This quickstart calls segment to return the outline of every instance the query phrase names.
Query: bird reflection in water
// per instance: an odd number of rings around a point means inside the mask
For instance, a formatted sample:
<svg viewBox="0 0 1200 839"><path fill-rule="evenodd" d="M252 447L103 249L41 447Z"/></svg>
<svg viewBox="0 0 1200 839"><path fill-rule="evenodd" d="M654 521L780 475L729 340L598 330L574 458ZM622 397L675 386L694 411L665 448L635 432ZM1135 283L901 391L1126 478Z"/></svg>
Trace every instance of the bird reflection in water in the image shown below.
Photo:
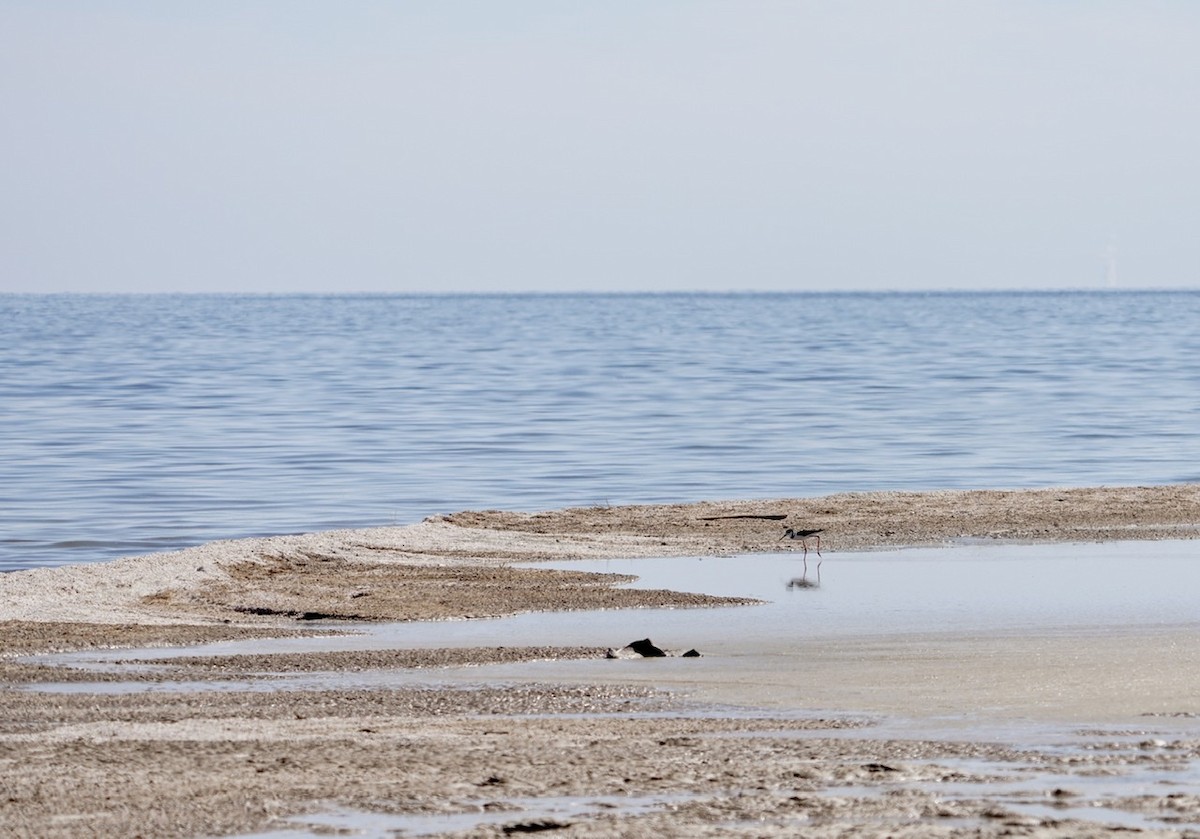
<svg viewBox="0 0 1200 839"><path fill-rule="evenodd" d="M799 540L803 549L803 572L801 577L792 578L787 584L788 590L803 589L812 589L820 587L820 568L823 560L819 559L816 568L816 582L807 579L807 569L808 538L815 538L817 556L821 558L820 545L820 534L824 529L801 529L787 528L778 541L785 539Z"/></svg>
<svg viewBox="0 0 1200 839"><path fill-rule="evenodd" d="M815 589L820 587L820 575L818 568L817 578L815 582L807 579L806 572L804 576L792 578L786 585L788 590L807 589Z"/></svg>

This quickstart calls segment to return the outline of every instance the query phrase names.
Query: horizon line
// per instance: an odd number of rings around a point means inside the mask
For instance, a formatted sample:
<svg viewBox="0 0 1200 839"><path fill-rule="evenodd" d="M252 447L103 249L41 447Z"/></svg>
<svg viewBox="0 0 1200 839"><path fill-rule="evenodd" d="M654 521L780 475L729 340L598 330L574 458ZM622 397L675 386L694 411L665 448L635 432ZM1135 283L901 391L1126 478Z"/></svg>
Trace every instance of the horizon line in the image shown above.
<svg viewBox="0 0 1200 839"><path fill-rule="evenodd" d="M1107 294L1196 292L1200 290L1199 286L1154 286L1144 288L1093 286L1045 288L1027 287L966 289L956 288L904 289L714 289L640 291L630 290L519 290L497 291L470 290L458 291L399 291L377 290L339 291L279 291L183 290L121 291L65 290L59 291L16 291L0 290L1 296L31 296L42 297L65 296L164 296L315 297L447 297L562 296L707 296L837 295L841 296L864 295L977 294L981 295L1022 293L1029 294L1058 294L1091 293Z"/></svg>

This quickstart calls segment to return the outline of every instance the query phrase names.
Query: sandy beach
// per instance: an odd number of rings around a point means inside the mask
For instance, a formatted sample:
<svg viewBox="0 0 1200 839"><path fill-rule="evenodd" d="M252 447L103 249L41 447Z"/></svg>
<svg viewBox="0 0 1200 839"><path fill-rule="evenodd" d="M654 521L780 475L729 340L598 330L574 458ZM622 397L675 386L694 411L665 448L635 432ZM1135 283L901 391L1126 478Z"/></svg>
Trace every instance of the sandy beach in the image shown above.
<svg viewBox="0 0 1200 839"><path fill-rule="evenodd" d="M904 639L873 649L831 646L809 660L813 702L805 707L718 707L661 686L620 682L438 685L439 675L485 664L602 659L608 645L479 646L463 649L309 651L177 657L147 669L159 647L337 632L388 622L490 617L536 611L753 606L749 601L704 594L614 587L624 577L512 566L516 563L629 557L736 556L802 548L779 538L785 527L822 529L822 553L983 542L1055 543L1196 539L1200 534L1200 485L1113 488L854 493L815 498L571 509L529 513L473 511L434 515L415 525L217 542L173 553L0 575L0 780L0 834L16 836L228 836L295 828L315 836L338 813L349 827L391 817L387 830L484 837L536 831L562 836L1105 836L1136 829L1144 836L1200 836L1200 795L1177 784L1106 787L1105 779L1176 772L1200 759L1200 639L1192 624L1121 634ZM998 715L997 727L957 725L964 685L986 690L999 707L1042 709L1031 732L1069 732L1069 739L1010 741L1012 716ZM272 686L283 674L382 671L430 674L404 686L279 690ZM139 650L120 665L97 672L46 660L45 653L108 649Z"/></svg>

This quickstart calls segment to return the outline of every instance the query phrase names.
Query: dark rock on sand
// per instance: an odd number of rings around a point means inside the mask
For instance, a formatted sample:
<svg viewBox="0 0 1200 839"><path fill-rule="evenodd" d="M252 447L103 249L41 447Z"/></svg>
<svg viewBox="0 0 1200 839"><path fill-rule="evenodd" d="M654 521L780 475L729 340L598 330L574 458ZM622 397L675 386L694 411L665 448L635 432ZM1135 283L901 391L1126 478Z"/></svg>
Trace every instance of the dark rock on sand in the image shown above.
<svg viewBox="0 0 1200 839"><path fill-rule="evenodd" d="M606 658L613 659L632 659L642 657L701 657L700 653L693 648L685 652L666 650L654 645L650 639L646 638L632 642L620 649L609 649L606 653Z"/></svg>

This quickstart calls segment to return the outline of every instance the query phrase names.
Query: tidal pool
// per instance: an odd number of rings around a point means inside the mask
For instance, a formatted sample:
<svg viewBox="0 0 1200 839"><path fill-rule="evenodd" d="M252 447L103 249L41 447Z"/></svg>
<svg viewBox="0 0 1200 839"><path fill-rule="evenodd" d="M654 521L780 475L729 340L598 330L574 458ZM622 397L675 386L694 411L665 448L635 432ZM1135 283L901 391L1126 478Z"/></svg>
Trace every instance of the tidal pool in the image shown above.
<svg viewBox="0 0 1200 839"><path fill-rule="evenodd" d="M640 683L683 690L703 701L774 709L797 708L980 722L991 717L1107 721L1150 714L1183 719L1200 711L1200 541L1181 541L1043 544L974 544L883 552L809 553L806 563L800 552L722 557L586 561L533 565L636 575L635 586L758 598L760 605L703 609L646 609L524 614L508 618L354 626L352 636L221 643L175 651L145 651L145 657L354 649L477 646L578 645L618 647L644 637L667 649L699 649L702 659L556 661L429 670L293 675L272 683L274 688L531 681ZM97 666L142 655L128 650L70 655L68 659Z"/></svg>
<svg viewBox="0 0 1200 839"><path fill-rule="evenodd" d="M648 609L528 614L499 619L347 626L348 636L229 642L179 650L101 651L50 657L109 670L117 661L187 655L468 646L579 645L617 647L647 637L667 649L699 649L702 658L555 661L416 670L310 673L249 682L41 684L30 689L88 691L354 689L408 685L465 687L527 683L640 684L676 691L693 702L679 713L760 716L765 720L788 715L867 716L870 727L772 733L775 737L962 740L1031 749L1026 762L943 761L960 781L896 781L895 789L911 788L949 802L995 798L1008 809L1040 818L1077 818L1135 829L1197 823L1189 812L1166 810L1159 803L1200 794L1200 772L1194 760L1200 733L1200 540L1090 544L964 544L944 548L816 555L782 554L573 562L539 566L636 575L635 586L758 598L760 605L706 609ZM296 818L272 839L349 829L361 835L422 835L500 821L531 822L578 811L531 800L514 812L391 817L345 810ZM1104 772L1093 777L1074 770L1070 758L1105 754ZM843 796L887 795L893 787L834 787L827 792ZM671 803L656 799L631 803L653 810Z"/></svg>

